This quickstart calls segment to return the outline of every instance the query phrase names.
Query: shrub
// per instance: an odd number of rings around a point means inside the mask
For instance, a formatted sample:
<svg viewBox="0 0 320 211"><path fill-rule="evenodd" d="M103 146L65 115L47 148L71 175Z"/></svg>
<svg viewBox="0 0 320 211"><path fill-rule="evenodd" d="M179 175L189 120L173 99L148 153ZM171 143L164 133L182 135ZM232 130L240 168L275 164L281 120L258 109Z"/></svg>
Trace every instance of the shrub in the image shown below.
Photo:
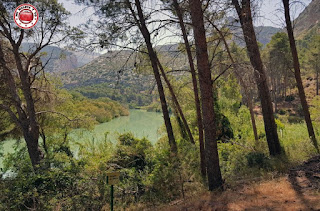
<svg viewBox="0 0 320 211"><path fill-rule="evenodd" d="M303 118L296 116L289 116L288 118L288 122L291 123L296 123L294 124L301 123L303 122Z"/></svg>
<svg viewBox="0 0 320 211"><path fill-rule="evenodd" d="M269 168L271 167L270 163L270 159L263 153L259 152L251 152L246 155L246 157L248 166L252 168L252 167L265 168L263 169Z"/></svg>
<svg viewBox="0 0 320 211"><path fill-rule="evenodd" d="M303 115L304 117L304 112L301 104L299 104L297 110L297 114L302 117Z"/></svg>
<svg viewBox="0 0 320 211"><path fill-rule="evenodd" d="M291 102L295 100L295 97L293 95L289 95L285 97L285 101L287 102Z"/></svg>
<svg viewBox="0 0 320 211"><path fill-rule="evenodd" d="M266 134L263 132L259 132L258 137L260 139L262 139L266 137Z"/></svg>
<svg viewBox="0 0 320 211"><path fill-rule="evenodd" d="M280 109L278 113L281 115L285 115L286 113L286 111L282 109Z"/></svg>

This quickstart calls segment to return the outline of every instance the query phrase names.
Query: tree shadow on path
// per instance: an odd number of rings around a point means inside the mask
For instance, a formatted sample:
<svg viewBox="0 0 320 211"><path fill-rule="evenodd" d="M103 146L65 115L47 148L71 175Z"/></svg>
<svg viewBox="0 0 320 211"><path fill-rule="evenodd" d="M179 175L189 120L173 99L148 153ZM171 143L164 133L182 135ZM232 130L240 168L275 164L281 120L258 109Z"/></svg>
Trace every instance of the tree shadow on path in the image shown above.
<svg viewBox="0 0 320 211"><path fill-rule="evenodd" d="M291 184L297 195L301 200L304 204L308 210L319 210L319 208L315 209L313 206L313 201L309 200L313 198L309 196L313 194L313 193L318 192L320 191L320 156L316 156L306 161L301 165L295 167L291 169L289 174L288 176L288 180Z"/></svg>

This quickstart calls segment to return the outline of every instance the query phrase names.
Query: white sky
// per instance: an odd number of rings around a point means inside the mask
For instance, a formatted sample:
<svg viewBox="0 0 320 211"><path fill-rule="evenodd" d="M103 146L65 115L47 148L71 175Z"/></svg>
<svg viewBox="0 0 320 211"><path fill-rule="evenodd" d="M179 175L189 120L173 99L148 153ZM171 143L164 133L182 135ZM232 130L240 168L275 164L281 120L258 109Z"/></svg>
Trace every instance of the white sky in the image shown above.
<svg viewBox="0 0 320 211"><path fill-rule="evenodd" d="M255 19L255 26L271 26L280 28L284 28L285 24L283 16L282 0L255 0L255 2L259 4L259 9L258 18ZM71 26L77 26L86 22L87 19L94 13L94 9L83 6L78 5L74 3L74 0L57 0L63 4L65 8L72 13L71 17L69 19ZM169 31L164 31L157 39L153 41L155 45L171 44L181 41L176 37L167 37L173 33ZM294 20L312 0L300 0L301 4L294 4L294 7L292 7L291 14ZM100 54L105 52L104 49ZM165 36L163 39L162 35Z"/></svg>
<svg viewBox="0 0 320 211"><path fill-rule="evenodd" d="M256 20L255 25L259 26L263 25L264 26L272 26L282 28L284 25L282 7L282 0L256 0L260 5L260 11L259 15L260 17ZM57 0L62 3L63 3L64 7L73 14L70 18L70 23L75 26L85 22L89 15L93 14L93 9L89 8L85 8L84 6L80 6L74 3L74 0ZM300 0L301 4L295 4L295 8L292 11L292 15L295 19L312 0Z"/></svg>
<svg viewBox="0 0 320 211"><path fill-rule="evenodd" d="M282 0L259 0L260 4L261 4L260 13L260 18L256 21L256 25L259 26L271 26L281 28L283 28L285 24L284 19L284 13L282 9ZM298 16L304 9L312 0L300 0L301 4L299 3L295 3L291 10L292 19L297 18Z"/></svg>

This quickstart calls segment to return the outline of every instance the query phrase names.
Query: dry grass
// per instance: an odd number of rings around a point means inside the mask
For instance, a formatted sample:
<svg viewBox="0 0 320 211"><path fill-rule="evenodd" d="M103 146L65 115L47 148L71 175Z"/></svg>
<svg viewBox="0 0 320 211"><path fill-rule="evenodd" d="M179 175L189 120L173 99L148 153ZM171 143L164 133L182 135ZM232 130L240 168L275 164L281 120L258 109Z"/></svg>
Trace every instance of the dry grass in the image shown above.
<svg viewBox="0 0 320 211"><path fill-rule="evenodd" d="M296 187L290 183L287 177L281 177L281 178L254 184L248 185L239 189L233 190L227 190L221 193L205 193L196 199L192 199L186 200L175 206L167 206L160 209L160 210L171 211L179 210L188 211L193 211L204 210L208 211L232 210L236 211L241 210L277 210L281 211L286 210L320 210L320 193L313 190L308 190L304 192L298 191Z"/></svg>

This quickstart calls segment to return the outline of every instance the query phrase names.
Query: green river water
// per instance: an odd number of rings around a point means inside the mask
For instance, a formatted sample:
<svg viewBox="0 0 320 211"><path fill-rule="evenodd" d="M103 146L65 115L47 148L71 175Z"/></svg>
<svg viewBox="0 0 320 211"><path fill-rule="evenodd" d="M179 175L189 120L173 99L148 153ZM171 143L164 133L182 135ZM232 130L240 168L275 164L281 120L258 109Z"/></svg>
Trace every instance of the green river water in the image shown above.
<svg viewBox="0 0 320 211"><path fill-rule="evenodd" d="M90 139L91 140L94 138L95 141L99 141L104 140L106 132L109 132L108 139L115 144L119 133L132 132L136 138L141 138L145 137L153 143L154 143L159 139L161 135L158 131L163 123L163 119L161 113L152 112L148 112L143 110L130 109L130 116L122 116L105 123L100 124L95 126L94 130L91 132L85 132L83 133L78 130L74 130L71 135L79 142ZM13 152L13 146L15 142L14 140L9 140L4 142L0 148L4 155ZM2 166L2 157L0 157L0 169Z"/></svg>

